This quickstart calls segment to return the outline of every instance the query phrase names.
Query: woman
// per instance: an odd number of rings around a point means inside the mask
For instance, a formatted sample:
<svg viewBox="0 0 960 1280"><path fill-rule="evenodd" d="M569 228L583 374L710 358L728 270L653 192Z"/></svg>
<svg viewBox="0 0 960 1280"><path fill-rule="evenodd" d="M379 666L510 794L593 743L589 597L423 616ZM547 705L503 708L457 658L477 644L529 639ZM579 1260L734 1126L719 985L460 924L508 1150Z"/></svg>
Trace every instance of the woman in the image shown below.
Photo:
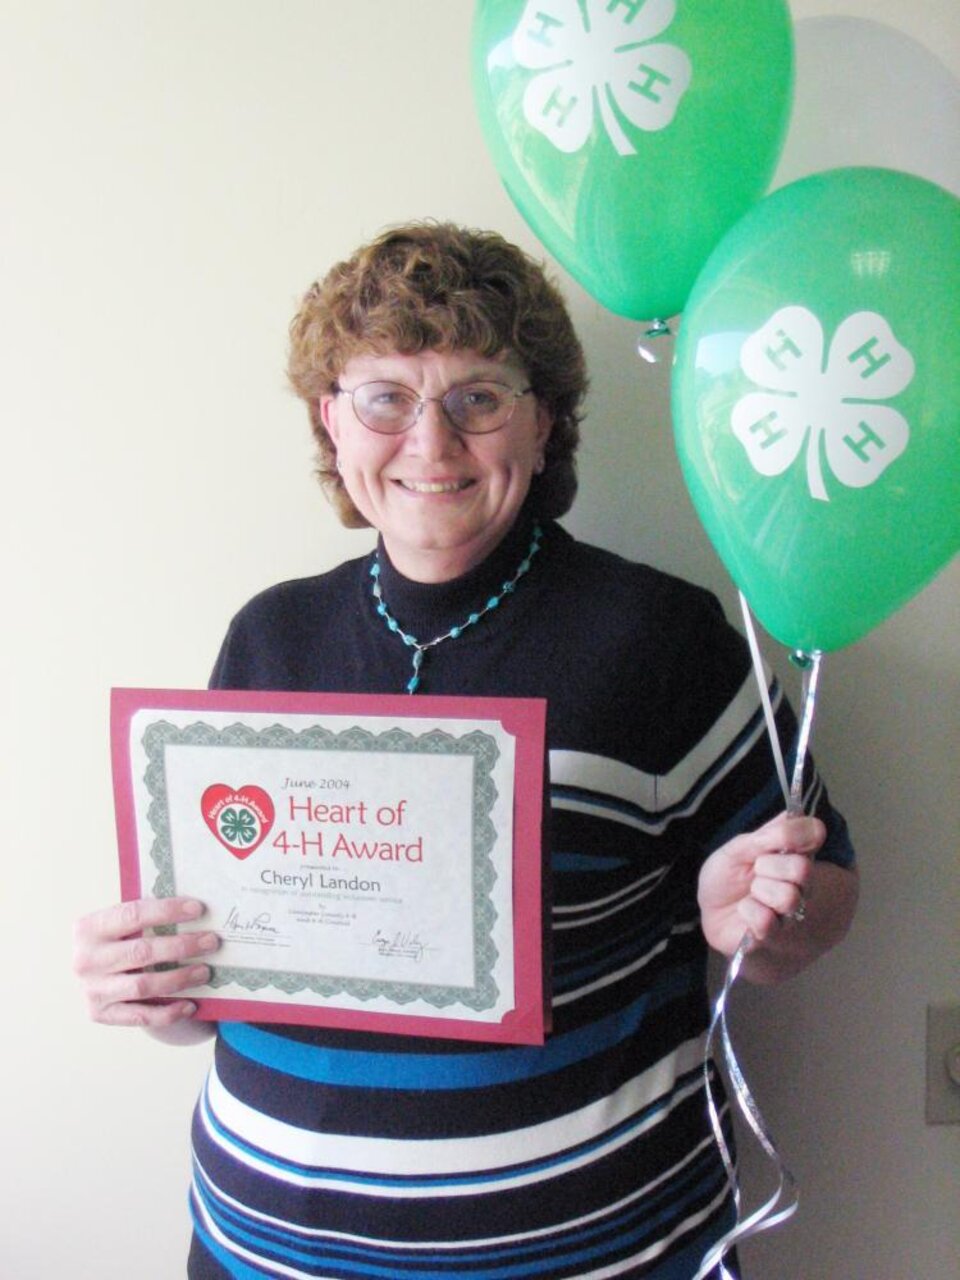
<svg viewBox="0 0 960 1280"><path fill-rule="evenodd" d="M516 1048L299 1027L220 1026L213 1070L195 1116L194 1236L189 1276L690 1277L733 1213L701 1086L708 944L730 957L748 928L756 940L744 973L761 982L795 974L843 937L853 913L857 887L844 825L810 770L811 818L776 816L778 790L745 647L707 592L575 541L554 521L569 509L576 487L574 461L585 375L581 349L561 298L538 266L499 237L442 224L394 229L337 266L308 293L291 328L290 378L310 409L322 480L345 523L379 531L377 551L318 577L279 585L254 598L233 620L213 673L214 687L546 697L550 754L553 903L553 1032L543 1048ZM144 928L198 917L199 903L144 900L92 915L78 925L77 960L93 1017L182 1042L208 1033L181 992L202 979L215 935L140 936ZM782 699L777 718L785 741L795 726Z"/></svg>

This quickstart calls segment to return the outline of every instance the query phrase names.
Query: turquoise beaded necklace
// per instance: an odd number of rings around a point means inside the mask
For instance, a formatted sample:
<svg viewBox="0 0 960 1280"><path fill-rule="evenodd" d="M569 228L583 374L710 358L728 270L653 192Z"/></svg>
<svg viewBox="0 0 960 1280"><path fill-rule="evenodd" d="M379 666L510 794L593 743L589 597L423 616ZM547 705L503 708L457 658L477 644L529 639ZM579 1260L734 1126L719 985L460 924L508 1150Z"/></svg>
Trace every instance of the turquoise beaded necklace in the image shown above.
<svg viewBox="0 0 960 1280"><path fill-rule="evenodd" d="M376 603L376 611L384 619L389 630L396 633L405 645L413 649L412 661L414 673L406 685L407 692L414 695L420 683L420 672L426 652L446 640L455 639L470 627L478 623L485 615L498 607L506 596L513 592L518 582L529 570L534 557L540 549L543 532L538 523L534 528L530 546L511 579L503 583L500 591L489 598L482 608L472 613L460 624L426 642L421 642L411 634L403 630L391 614L384 598L380 581L381 569L378 551L374 552L374 559L369 571L372 582L372 594Z"/></svg>

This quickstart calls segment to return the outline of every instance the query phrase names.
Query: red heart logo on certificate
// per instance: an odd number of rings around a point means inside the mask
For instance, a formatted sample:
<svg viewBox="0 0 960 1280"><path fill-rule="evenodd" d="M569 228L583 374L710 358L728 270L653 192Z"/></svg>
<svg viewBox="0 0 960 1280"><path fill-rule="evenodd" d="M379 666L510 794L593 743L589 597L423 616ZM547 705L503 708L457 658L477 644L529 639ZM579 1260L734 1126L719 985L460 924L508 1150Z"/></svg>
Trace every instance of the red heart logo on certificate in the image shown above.
<svg viewBox="0 0 960 1280"><path fill-rule="evenodd" d="M201 811L207 826L223 846L238 859L245 859L262 843L273 825L275 810L271 798L263 788L255 785L246 785L235 789L223 783L217 783L206 788L201 799Z"/></svg>

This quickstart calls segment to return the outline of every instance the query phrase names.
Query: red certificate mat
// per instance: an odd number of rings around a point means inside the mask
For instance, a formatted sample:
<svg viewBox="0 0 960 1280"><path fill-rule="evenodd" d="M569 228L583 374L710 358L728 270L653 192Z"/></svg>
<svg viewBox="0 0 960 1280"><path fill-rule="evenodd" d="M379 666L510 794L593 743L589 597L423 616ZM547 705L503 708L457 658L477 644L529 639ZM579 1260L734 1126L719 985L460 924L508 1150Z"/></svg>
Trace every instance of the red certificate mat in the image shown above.
<svg viewBox="0 0 960 1280"><path fill-rule="evenodd" d="M488 1041L542 1043L546 1029L543 846L545 702L535 699L470 698L116 689L111 704L113 769L123 898L193 896L207 904L205 917L177 929L213 930L221 936L209 983L191 990L203 1019L298 1023Z"/></svg>

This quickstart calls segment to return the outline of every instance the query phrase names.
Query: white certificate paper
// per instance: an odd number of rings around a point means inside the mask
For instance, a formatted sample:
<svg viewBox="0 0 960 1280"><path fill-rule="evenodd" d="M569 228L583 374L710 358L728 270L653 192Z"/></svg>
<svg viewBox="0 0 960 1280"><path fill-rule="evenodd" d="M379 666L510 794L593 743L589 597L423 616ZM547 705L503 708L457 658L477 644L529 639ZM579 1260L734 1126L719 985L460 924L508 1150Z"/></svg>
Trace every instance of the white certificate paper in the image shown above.
<svg viewBox="0 0 960 1280"><path fill-rule="evenodd" d="M213 929L222 939L209 983L192 991L203 1018L293 1022L535 1044L544 1036L542 835L544 704L536 700L137 690L114 690L111 711L123 897L188 895L205 902L208 914L189 929Z"/></svg>

